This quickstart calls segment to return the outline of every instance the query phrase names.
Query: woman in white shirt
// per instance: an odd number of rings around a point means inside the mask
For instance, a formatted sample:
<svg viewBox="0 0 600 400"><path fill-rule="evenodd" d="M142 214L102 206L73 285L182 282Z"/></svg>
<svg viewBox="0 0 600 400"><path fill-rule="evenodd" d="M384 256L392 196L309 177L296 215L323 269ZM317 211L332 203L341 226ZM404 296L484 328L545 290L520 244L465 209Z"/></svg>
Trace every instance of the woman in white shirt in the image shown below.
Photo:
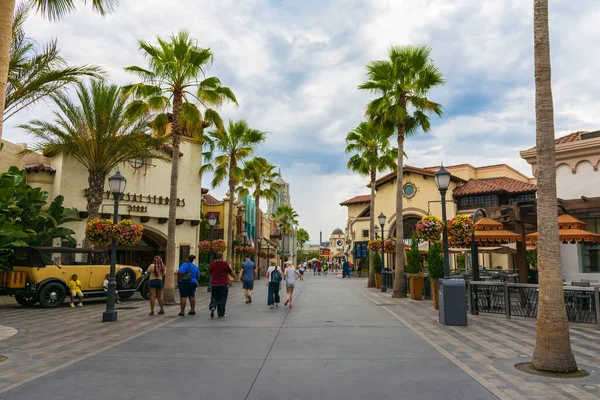
<svg viewBox="0 0 600 400"><path fill-rule="evenodd" d="M265 276L268 280L267 284L268 286L268 305L272 310L274 306L278 306L280 302L279 289L280 291L280 283L283 278L283 274L280 267L276 265L276 261L271 259L270 264L271 265L268 269Z"/></svg>
<svg viewBox="0 0 600 400"><path fill-rule="evenodd" d="M285 270L284 275L286 283L286 300L283 306L287 306L289 302L289 308L292 308L292 301L293 293L296 281L297 278L301 278L301 276L295 269L292 263L286 260L285 264Z"/></svg>

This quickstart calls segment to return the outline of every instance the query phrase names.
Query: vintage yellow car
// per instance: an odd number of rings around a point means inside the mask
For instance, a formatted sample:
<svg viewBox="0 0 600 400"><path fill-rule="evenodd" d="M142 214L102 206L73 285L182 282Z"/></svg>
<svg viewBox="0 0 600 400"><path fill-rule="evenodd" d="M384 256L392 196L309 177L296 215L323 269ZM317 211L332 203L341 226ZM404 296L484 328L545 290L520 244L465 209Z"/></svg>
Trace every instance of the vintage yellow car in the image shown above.
<svg viewBox="0 0 600 400"><path fill-rule="evenodd" d="M82 291L86 298L104 296L103 283L110 269L109 252L105 249L60 248L53 247L20 247L15 249L11 271L0 272L0 293L13 295L18 303L24 306L32 306L39 302L42 307L50 308L60 306L69 295L68 282L75 273L82 284ZM148 277L140 267L117 264L115 277L120 298L129 298L139 290L144 298L149 298Z"/></svg>

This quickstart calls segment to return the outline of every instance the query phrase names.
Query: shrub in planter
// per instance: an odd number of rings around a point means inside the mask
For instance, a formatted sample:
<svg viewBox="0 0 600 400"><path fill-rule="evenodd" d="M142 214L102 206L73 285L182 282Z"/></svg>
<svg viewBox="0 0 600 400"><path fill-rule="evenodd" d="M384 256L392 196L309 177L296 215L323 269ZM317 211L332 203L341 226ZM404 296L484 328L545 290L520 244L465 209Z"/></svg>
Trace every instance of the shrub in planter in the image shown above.
<svg viewBox="0 0 600 400"><path fill-rule="evenodd" d="M416 300L420 300L422 299L424 284L424 274L422 273L421 260L421 254L418 247L418 237L413 232L410 249L407 254L408 262L406 269L410 282L410 291L411 299Z"/></svg>
<svg viewBox="0 0 600 400"><path fill-rule="evenodd" d="M105 219L97 218L89 221L86 226L86 236L87 240L95 246L99 247L103 247L107 246L111 243L113 235L112 231L113 229L113 222L109 219Z"/></svg>
<svg viewBox="0 0 600 400"><path fill-rule="evenodd" d="M431 244L428 254L428 270L431 281L431 293L433 301L434 307L437 311L439 302L438 291L438 280L444 276L444 263L441 245L437 242Z"/></svg>

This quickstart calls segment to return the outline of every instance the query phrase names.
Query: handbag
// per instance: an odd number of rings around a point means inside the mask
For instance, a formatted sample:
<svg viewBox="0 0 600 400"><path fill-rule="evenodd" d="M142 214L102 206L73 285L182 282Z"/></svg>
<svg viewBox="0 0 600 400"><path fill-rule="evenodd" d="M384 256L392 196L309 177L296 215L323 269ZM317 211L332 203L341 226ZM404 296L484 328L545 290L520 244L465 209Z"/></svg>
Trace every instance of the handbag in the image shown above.
<svg viewBox="0 0 600 400"><path fill-rule="evenodd" d="M191 267L189 263L190 262L185 263L188 265L188 272L182 274L180 282L192 282L193 278L192 272L191 271Z"/></svg>

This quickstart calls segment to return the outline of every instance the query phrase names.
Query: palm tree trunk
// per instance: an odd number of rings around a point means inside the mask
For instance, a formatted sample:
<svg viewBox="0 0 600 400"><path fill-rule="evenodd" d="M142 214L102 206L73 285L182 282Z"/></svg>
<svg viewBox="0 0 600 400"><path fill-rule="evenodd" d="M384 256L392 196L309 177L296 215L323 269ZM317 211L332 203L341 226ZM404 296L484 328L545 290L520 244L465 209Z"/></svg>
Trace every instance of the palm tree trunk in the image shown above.
<svg viewBox="0 0 600 400"><path fill-rule="evenodd" d="M87 202L86 209L88 213L88 221L99 217L100 213L100 208L103 202L104 188L106 177L106 173L99 171L89 171L88 176L88 181Z"/></svg>
<svg viewBox="0 0 600 400"><path fill-rule="evenodd" d="M404 258L403 215L403 156L404 154L403 149L405 128L404 121L398 125L398 141L397 139L398 149L397 178L396 209L396 234L397 242L395 258L395 276L392 295L393 298L402 298L406 297L406 281L404 273L404 268L405 262Z"/></svg>
<svg viewBox="0 0 600 400"><path fill-rule="evenodd" d="M255 227L254 238L255 256L255 260L259 260L257 259L260 258L260 245L258 240L259 238L259 227L262 221L259 222L260 215L260 211L259 206L260 196L256 196L255 199Z"/></svg>
<svg viewBox="0 0 600 400"><path fill-rule="evenodd" d="M176 216L179 162L179 158L182 129L178 121L179 116L182 105L182 94L175 91L173 101L172 144L172 154L170 190L167 233L166 270L164 294L163 295L165 304L172 305L176 303L175 294L176 247Z"/></svg>
<svg viewBox="0 0 600 400"><path fill-rule="evenodd" d="M0 140L2 137L2 124L4 112L9 68L10 52L10 47L12 35L12 23L15 5L15 0L5 0L1 2L0 11Z"/></svg>
<svg viewBox="0 0 600 400"><path fill-rule="evenodd" d="M536 97L536 149L537 171L537 220L538 228L539 294L536 343L532 361L535 368L548 371L567 372L574 371L578 368L571 348L568 322L564 300L559 236L557 219L558 217L557 206L555 150L553 103L551 83L551 71L548 17L548 0L534 0L534 54Z"/></svg>
<svg viewBox="0 0 600 400"><path fill-rule="evenodd" d="M374 210L375 202L375 195L376 175L376 171L372 169L371 174L371 181L370 185L371 187L370 210L370 239L373 240L375 239L374 233L375 223L375 208ZM375 280L374 267L374 252L370 252L368 271L368 282L367 287L371 288L376 286Z"/></svg>
<svg viewBox="0 0 600 400"><path fill-rule="evenodd" d="M229 195L228 216L227 230L228 234L226 256L226 261L233 265L232 255L233 237L232 229L233 223L232 224L233 212L234 193L235 185L234 181L231 176L231 172L233 168L230 162L229 179Z"/></svg>

